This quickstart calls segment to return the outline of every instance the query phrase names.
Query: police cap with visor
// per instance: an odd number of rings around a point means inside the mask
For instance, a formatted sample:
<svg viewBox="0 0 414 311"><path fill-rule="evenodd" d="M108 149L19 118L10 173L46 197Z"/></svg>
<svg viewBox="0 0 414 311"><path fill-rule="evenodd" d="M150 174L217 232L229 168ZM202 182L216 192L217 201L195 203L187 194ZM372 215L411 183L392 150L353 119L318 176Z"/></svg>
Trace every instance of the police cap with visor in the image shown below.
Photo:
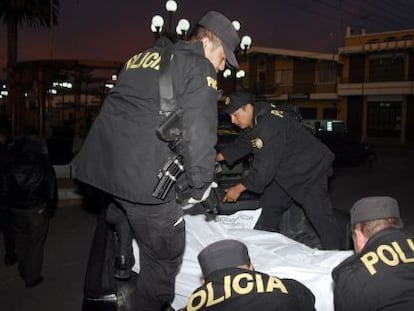
<svg viewBox="0 0 414 311"><path fill-rule="evenodd" d="M352 226L358 223L360 223L373 220L391 218L397 218L400 222L402 228L402 221L400 216L399 207L397 202L394 198L386 196L374 196L370 197L363 198L354 203L350 211L350 221Z"/></svg>
<svg viewBox="0 0 414 311"><path fill-rule="evenodd" d="M220 13L215 11L210 11L204 15L198 23L200 25L212 32L220 39L222 44L227 61L232 67L237 68L239 67L237 60L235 56L234 51L238 45L240 41L239 37L236 30L230 20Z"/></svg>
<svg viewBox="0 0 414 311"><path fill-rule="evenodd" d="M253 102L253 99L251 94L247 92L235 92L226 97L225 100L224 104L225 104L224 110L227 114L231 114L245 105Z"/></svg>
<svg viewBox="0 0 414 311"><path fill-rule="evenodd" d="M206 277L213 272L227 268L236 267L249 264L250 263L250 259L246 245L239 241L231 239L225 239L213 243L204 248L198 255L198 260L204 277Z"/></svg>

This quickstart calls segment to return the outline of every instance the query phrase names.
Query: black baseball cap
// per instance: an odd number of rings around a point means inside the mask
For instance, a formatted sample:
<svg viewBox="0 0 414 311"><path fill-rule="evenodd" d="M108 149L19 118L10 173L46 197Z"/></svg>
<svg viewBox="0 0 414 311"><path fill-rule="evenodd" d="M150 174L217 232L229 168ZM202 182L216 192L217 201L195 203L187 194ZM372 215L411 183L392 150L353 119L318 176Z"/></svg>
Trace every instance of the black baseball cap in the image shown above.
<svg viewBox="0 0 414 311"><path fill-rule="evenodd" d="M237 240L229 239L225 239L213 243L204 248L198 255L198 260L204 277L206 277L213 272L223 269L232 267L236 267L250 263L250 259L247 248L245 244Z"/></svg>
<svg viewBox="0 0 414 311"><path fill-rule="evenodd" d="M399 207L397 202L394 198L386 196L375 196L363 198L354 203L351 209L350 214L350 221L352 226L357 223L374 220L380 219L393 218L398 218L402 224L400 216Z"/></svg>
<svg viewBox="0 0 414 311"><path fill-rule="evenodd" d="M236 58L234 54L234 51L240 42L239 36L231 21L221 13L214 11L209 11L202 17L198 23L200 25L211 31L221 40L226 58L228 63L233 67L238 68L239 66Z"/></svg>
<svg viewBox="0 0 414 311"><path fill-rule="evenodd" d="M247 92L234 92L229 95L229 96L225 98L224 104L225 104L224 110L226 113L231 114L243 106L249 103L252 103L253 99L252 94L251 94Z"/></svg>

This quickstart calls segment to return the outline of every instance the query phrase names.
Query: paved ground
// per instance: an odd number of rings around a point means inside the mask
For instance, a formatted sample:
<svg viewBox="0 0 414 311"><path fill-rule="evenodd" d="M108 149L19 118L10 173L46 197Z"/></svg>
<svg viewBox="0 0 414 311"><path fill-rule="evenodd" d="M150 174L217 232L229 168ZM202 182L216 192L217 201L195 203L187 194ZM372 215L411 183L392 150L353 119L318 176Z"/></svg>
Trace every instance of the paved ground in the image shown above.
<svg viewBox="0 0 414 311"><path fill-rule="evenodd" d="M83 284L87 260L95 224L95 215L85 210L79 201L63 200L60 204L56 217L51 221L50 229L45 249L45 258L43 274L46 280L36 288L26 289L23 282L19 278L16 266L8 267L3 266L4 250L3 241L0 242L0 311L80 311L83 294ZM372 172L368 172L361 168L356 168L337 170L332 181L332 198L334 207L347 211L353 202L366 195L391 195L399 199L402 215L407 224L414 224L414 208L412 204L412 192L414 188L414 152L398 150L380 150L378 163ZM71 186L65 181L60 183L61 187Z"/></svg>

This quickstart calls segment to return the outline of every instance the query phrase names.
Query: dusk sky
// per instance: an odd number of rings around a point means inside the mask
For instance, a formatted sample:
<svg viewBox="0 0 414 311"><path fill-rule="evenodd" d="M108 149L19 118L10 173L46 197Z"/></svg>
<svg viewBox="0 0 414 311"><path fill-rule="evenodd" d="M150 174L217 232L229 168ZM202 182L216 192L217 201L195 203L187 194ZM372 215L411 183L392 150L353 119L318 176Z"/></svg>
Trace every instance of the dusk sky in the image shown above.
<svg viewBox="0 0 414 311"><path fill-rule="evenodd" d="M178 0L178 9L173 18L174 27L179 18L186 18L195 23L208 10L220 11L232 20L238 19L241 24L240 36L249 34L253 40L253 45L287 49L295 49L309 51L336 52L338 47L343 45L346 27L351 26L357 33L364 27L368 33L405 29L414 29L414 1L410 0L319 0L258 0L254 1L234 0ZM150 26L152 15L159 14L167 18L165 7L165 0L120 0L116 1L100 0L61 0L59 25L53 28L53 36L46 28L34 29L20 29L18 60L48 59L51 55L55 59L89 59L123 61L135 52L150 46L154 39ZM6 25L0 25L0 68L5 68L7 59Z"/></svg>

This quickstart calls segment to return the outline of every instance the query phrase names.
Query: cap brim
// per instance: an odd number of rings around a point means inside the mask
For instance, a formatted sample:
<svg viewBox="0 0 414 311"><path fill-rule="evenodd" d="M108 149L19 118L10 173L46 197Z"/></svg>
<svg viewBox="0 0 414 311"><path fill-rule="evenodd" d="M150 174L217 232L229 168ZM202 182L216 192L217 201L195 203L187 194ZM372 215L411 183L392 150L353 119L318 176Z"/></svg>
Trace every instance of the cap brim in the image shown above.
<svg viewBox="0 0 414 311"><path fill-rule="evenodd" d="M239 65L235 56L232 50L229 48L224 44L223 43L223 47L227 62L228 63L233 67L235 68L239 68Z"/></svg>

